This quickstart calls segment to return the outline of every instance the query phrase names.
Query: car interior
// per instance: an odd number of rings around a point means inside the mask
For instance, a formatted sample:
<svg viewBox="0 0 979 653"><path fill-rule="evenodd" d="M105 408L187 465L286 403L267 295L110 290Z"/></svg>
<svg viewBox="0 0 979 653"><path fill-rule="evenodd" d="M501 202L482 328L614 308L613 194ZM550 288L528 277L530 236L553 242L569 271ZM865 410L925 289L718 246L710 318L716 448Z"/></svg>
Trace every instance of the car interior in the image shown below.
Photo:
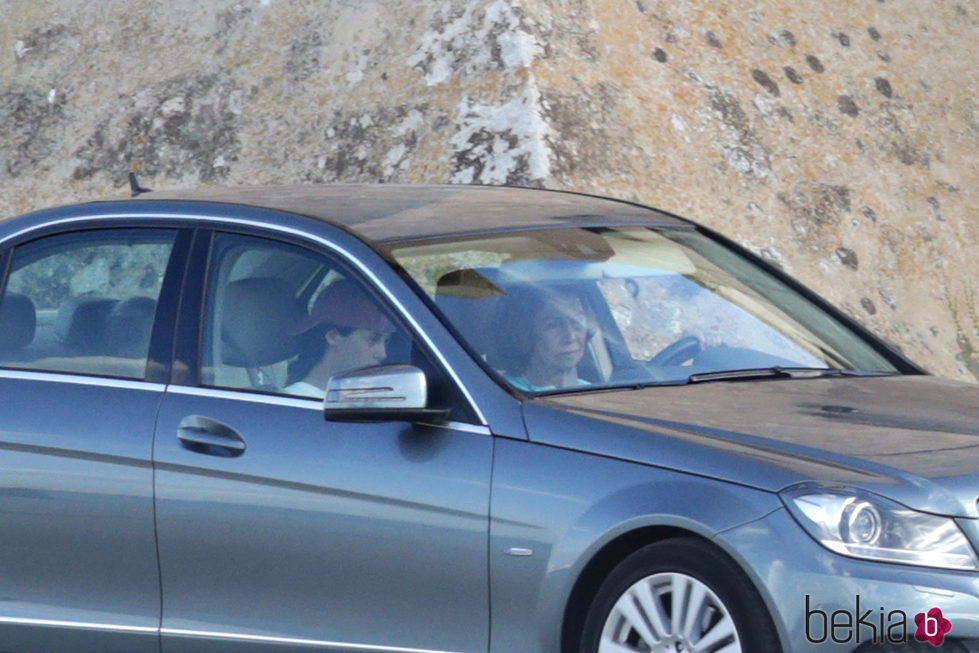
<svg viewBox="0 0 979 653"><path fill-rule="evenodd" d="M507 350L513 347L513 336L505 326L516 308L506 301L506 295L520 286L515 285L503 286L490 281L491 270L462 269L446 273L437 281L434 297L435 304L483 362L499 374L507 371ZM606 304L592 295L599 289L590 289L581 285L548 285L534 284L535 288L572 295L578 298L587 313L589 325L589 337L586 343L585 354L578 366L579 377L591 383L604 383L614 378L618 368L629 367L630 358L623 342L617 343L615 338L621 338Z"/></svg>
<svg viewBox="0 0 979 653"><path fill-rule="evenodd" d="M154 299L143 296L121 299L87 296L72 297L55 309L38 311L30 298L20 293L8 293L0 306L0 363L16 368L70 372L141 379L144 374L156 304Z"/></svg>
<svg viewBox="0 0 979 653"><path fill-rule="evenodd" d="M302 339L294 333L295 326L305 317L319 293L345 275L338 267L331 267L323 257L299 248L245 238L219 251L216 277L209 291L205 321L202 383L207 386L281 393L288 384L289 365L299 353ZM402 329L391 336L384 363L411 361L410 341Z"/></svg>

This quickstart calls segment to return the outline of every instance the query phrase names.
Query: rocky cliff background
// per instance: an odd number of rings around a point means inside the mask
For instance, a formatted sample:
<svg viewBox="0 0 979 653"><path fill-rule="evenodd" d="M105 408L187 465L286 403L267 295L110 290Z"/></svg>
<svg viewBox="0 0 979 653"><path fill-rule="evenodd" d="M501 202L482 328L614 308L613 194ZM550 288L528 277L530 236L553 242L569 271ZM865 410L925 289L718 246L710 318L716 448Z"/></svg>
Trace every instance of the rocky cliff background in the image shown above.
<svg viewBox="0 0 979 653"><path fill-rule="evenodd" d="M0 216L123 192L130 168L151 188L335 181L518 184L601 193L651 204L717 228L799 278L936 373L963 380L979 381L979 265L975 251L979 241L979 99L979 4L965 0L702 0L212 0L208 2L128 0L7 0L0 2Z"/></svg>

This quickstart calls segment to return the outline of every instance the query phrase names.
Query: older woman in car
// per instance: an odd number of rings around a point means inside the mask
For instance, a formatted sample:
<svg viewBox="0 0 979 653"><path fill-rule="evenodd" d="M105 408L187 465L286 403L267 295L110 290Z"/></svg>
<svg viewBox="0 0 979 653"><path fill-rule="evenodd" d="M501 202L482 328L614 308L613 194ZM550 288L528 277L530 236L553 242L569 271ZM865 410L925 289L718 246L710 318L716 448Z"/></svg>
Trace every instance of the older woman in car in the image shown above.
<svg viewBox="0 0 979 653"><path fill-rule="evenodd" d="M519 389L533 392L585 385L589 382L578 377L578 366L584 355L586 345L593 332L590 328L588 316L580 299L571 293L528 287L513 290L507 295L497 319L498 332L502 337L499 354L507 366L504 375L507 381Z"/></svg>

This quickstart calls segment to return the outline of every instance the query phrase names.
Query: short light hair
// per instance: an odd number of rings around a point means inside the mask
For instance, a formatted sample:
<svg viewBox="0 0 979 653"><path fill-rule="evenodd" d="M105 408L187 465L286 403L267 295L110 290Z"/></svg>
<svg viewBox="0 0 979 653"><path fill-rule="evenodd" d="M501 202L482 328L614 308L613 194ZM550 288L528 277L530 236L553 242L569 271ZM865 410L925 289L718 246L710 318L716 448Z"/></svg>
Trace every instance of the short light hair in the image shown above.
<svg viewBox="0 0 979 653"><path fill-rule="evenodd" d="M535 345L532 334L535 317L543 307L556 301L566 300L580 307L587 317L587 309L584 303L576 293L566 289L526 285L510 288L501 300L494 319L493 327L495 335L493 362L501 366L509 373L521 373L529 363ZM594 330L590 328L586 332L586 339L590 339Z"/></svg>

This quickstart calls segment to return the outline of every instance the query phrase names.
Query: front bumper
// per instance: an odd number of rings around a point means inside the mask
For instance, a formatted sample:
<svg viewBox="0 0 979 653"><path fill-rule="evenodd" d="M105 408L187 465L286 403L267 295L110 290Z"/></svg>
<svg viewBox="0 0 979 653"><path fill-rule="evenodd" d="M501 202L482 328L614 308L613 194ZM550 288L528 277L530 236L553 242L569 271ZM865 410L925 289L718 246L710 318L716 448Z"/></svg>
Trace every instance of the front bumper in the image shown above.
<svg viewBox="0 0 979 653"><path fill-rule="evenodd" d="M902 637L913 641L916 631L915 616L937 607L952 626L942 647L936 649L930 644L923 644L932 650L962 653L953 646L953 641L969 653L979 653L979 572L950 571L903 565L856 560L830 552L810 538L783 507L761 519L721 533L715 538L749 573L762 593L780 632L785 653L845 652L876 653L918 650L904 646L895 649L894 643Z"/></svg>

